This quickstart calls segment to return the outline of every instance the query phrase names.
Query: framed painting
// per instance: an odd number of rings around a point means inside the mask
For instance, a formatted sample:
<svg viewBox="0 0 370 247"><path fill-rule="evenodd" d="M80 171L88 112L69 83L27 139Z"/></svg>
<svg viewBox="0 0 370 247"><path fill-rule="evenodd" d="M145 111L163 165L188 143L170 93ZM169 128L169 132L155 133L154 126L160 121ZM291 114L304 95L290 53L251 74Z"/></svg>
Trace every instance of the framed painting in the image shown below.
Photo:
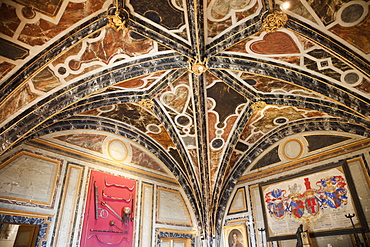
<svg viewBox="0 0 370 247"><path fill-rule="evenodd" d="M249 246L248 242L246 225L244 224L235 224L233 225L228 225L223 227L224 239L224 246L227 247L247 247Z"/></svg>
<svg viewBox="0 0 370 247"><path fill-rule="evenodd" d="M349 234L354 232L351 221L353 220L354 225L359 232L365 232L369 230L363 211L359 202L358 198L348 166L345 161L333 164L317 169L303 172L292 176L281 178L263 183L259 185L267 241L272 241L296 238L296 234L298 227L302 224L305 231L307 230L311 237L315 237L340 234ZM350 219L345 216L355 216Z"/></svg>

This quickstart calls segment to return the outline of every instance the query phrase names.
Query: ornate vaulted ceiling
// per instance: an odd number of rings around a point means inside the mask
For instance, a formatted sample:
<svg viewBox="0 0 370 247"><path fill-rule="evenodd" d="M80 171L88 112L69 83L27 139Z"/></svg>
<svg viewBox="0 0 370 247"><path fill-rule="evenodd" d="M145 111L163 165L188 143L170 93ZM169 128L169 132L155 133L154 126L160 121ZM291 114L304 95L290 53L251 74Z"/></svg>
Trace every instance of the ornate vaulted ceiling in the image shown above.
<svg viewBox="0 0 370 247"><path fill-rule="evenodd" d="M201 1L171 0L109 1L99 0L9 1L5 0L0 3L0 56L1 99L0 112L1 153L5 152L24 142L55 132L72 133L89 129L111 132L133 140L157 156L173 173L188 196L205 236L211 236L220 225L225 203L239 177L256 159L261 153L286 136L307 131L341 131L368 137L370 125L369 101L370 85L370 41L369 1L291 0L290 7L282 12L279 1L247 0L233 1L219 0Z"/></svg>

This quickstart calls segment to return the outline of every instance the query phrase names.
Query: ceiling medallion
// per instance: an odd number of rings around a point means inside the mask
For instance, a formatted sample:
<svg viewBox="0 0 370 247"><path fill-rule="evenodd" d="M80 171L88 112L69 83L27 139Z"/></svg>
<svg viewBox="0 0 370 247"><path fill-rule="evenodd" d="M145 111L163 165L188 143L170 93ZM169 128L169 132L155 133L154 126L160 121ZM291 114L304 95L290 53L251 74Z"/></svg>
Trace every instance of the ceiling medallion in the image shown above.
<svg viewBox="0 0 370 247"><path fill-rule="evenodd" d="M128 28L126 26L126 21L128 20L129 14L126 9L122 9L121 8L122 12L116 8L114 14L108 15L109 22L108 25L114 29L116 31L117 31ZM108 11L108 13L110 12L112 11Z"/></svg>
<svg viewBox="0 0 370 247"><path fill-rule="evenodd" d="M254 103L251 105L251 107L254 111L261 110L266 107L267 103L266 105L266 102L262 101L258 101Z"/></svg>
<svg viewBox="0 0 370 247"><path fill-rule="evenodd" d="M138 104L143 107L145 108L149 108L150 109L153 105L154 107L154 102L150 99L143 99L139 101Z"/></svg>
<svg viewBox="0 0 370 247"><path fill-rule="evenodd" d="M262 26L263 31L266 31L267 33L272 32L274 32L284 27L288 19L288 18L286 14L280 11L274 11L274 12L266 16L268 17L264 18Z"/></svg>
<svg viewBox="0 0 370 247"><path fill-rule="evenodd" d="M203 73L207 70L207 65L206 67L205 63L200 63L202 62L195 61L194 63L188 62L190 63L189 70L191 72L197 75L199 75Z"/></svg>

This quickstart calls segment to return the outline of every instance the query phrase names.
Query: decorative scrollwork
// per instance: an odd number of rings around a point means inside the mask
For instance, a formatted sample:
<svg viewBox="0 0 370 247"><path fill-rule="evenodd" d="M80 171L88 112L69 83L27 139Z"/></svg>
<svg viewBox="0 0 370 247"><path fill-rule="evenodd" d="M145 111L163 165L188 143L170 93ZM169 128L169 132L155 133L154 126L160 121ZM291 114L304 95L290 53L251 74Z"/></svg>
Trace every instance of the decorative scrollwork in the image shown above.
<svg viewBox="0 0 370 247"><path fill-rule="evenodd" d="M189 61L189 71L197 75L199 75L203 73L207 70L207 68L206 64L198 61L192 62Z"/></svg>
<svg viewBox="0 0 370 247"><path fill-rule="evenodd" d="M150 109L153 105L154 107L154 102L150 99L143 99L139 101L138 104L145 108L149 108Z"/></svg>
<svg viewBox="0 0 370 247"><path fill-rule="evenodd" d="M267 103L266 105L266 102L262 101L258 101L254 103L251 105L251 107L254 111L261 110L266 107Z"/></svg>
<svg viewBox="0 0 370 247"><path fill-rule="evenodd" d="M266 17L263 21L262 28L263 31L270 32L274 32L284 27L288 19L287 15L284 13L280 11L276 11L266 16L268 17Z"/></svg>
<svg viewBox="0 0 370 247"><path fill-rule="evenodd" d="M108 15L109 23L108 25L114 29L116 31L122 30L127 28L126 23L128 19L129 14L128 14L127 10L124 9L118 10L118 8L114 8L116 9L114 13L115 14Z"/></svg>

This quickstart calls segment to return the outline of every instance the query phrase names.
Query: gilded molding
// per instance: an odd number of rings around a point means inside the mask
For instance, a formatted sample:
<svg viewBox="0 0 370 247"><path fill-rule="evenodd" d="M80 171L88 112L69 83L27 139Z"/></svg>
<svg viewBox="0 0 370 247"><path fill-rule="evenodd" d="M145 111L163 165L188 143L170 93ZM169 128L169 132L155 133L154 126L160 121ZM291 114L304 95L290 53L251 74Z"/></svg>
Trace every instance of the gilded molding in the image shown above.
<svg viewBox="0 0 370 247"><path fill-rule="evenodd" d="M197 60L193 62L189 61L189 66L188 70L192 73L197 74L195 75L200 75L206 71L208 70L207 66L205 62L200 62Z"/></svg>
<svg viewBox="0 0 370 247"><path fill-rule="evenodd" d="M251 107L254 111L261 110L266 107L267 103L266 105L266 102L262 101L258 101L254 103L251 105Z"/></svg>
<svg viewBox="0 0 370 247"><path fill-rule="evenodd" d="M119 10L118 8L115 8L115 11L113 15L109 15L107 16L109 20L108 26L112 28L116 31L127 29L126 23L128 19L129 15L128 11L124 9Z"/></svg>
<svg viewBox="0 0 370 247"><path fill-rule="evenodd" d="M150 99L143 99L139 101L138 104L143 107L145 108L149 108L149 109L153 107L154 106L154 102Z"/></svg>
<svg viewBox="0 0 370 247"><path fill-rule="evenodd" d="M284 27L288 20L288 18L286 14L280 11L275 11L270 14L263 20L262 26L262 30L268 32L266 33L274 32Z"/></svg>

